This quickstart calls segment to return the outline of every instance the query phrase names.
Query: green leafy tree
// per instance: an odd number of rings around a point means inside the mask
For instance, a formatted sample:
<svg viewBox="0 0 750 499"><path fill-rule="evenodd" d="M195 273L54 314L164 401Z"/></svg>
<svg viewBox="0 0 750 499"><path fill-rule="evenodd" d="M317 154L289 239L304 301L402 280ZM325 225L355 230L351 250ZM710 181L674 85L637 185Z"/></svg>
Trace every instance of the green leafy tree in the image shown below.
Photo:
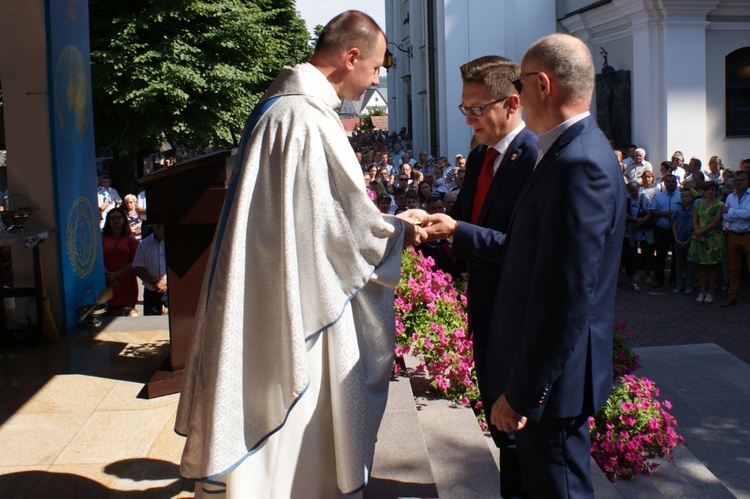
<svg viewBox="0 0 750 499"><path fill-rule="evenodd" d="M97 147L99 155L110 155L125 159L121 179L114 171L115 181L132 182L136 157L152 152L164 141L183 144L211 144L215 149L237 144L247 115L281 68L307 59L311 56L310 36L292 0L173 0L169 1L143 0L116 2L105 0L89 0L93 94Z"/></svg>

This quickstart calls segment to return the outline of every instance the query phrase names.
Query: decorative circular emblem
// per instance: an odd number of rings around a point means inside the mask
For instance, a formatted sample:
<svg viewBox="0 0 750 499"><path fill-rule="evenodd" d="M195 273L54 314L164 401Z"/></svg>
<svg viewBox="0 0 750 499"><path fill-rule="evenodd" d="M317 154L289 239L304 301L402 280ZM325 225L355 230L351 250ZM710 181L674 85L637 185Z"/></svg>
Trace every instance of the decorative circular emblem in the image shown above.
<svg viewBox="0 0 750 499"><path fill-rule="evenodd" d="M98 239L100 234L99 217L95 216L95 212L91 201L85 197L79 197L74 201L68 217L66 233L68 256L75 274L82 279L88 276L93 270L96 260Z"/></svg>

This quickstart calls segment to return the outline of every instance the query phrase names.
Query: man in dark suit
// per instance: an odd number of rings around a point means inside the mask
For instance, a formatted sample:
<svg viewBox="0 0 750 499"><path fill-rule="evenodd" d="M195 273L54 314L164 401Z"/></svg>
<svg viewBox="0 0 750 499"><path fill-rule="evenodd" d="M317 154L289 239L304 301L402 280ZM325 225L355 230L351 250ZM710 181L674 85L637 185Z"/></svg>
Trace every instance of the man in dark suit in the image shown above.
<svg viewBox="0 0 750 499"><path fill-rule="evenodd" d="M587 420L605 403L612 385L611 357L614 298L624 227L625 192L620 167L607 140L588 111L594 84L594 66L589 50L581 41L568 35L555 34L536 42L522 59L521 74L514 82L524 106L528 128L540 134L537 146L541 157L520 194L505 237L487 229L471 248L472 257L494 260L504 253L503 273L493 302L492 317L484 360L483 398L494 400L489 415L491 424L505 432L514 432L525 497L594 497L590 473L590 442ZM465 225L432 216L424 220L430 237L460 236Z"/></svg>
<svg viewBox="0 0 750 499"><path fill-rule="evenodd" d="M531 497L594 497L590 474L590 445L587 419L606 402L612 385L611 354L615 290L623 236L625 191L619 166L608 141L589 112L595 72L590 52L584 43L570 35L554 34L537 41L527 52L521 64L521 74L515 82L523 103L529 128L539 134L540 159L519 198L505 243L506 266L495 300L485 368L487 390L498 399L491 410L491 423L502 430L515 432L525 491Z"/></svg>
<svg viewBox="0 0 750 499"><path fill-rule="evenodd" d="M467 295L468 299L469 330L473 337L475 364L479 382L480 392L484 393L484 362L493 301L502 270L502 260L486 261L471 257L471 249L483 245L506 232L518 195L537 162L536 137L526 128L522 118L518 95L511 82L521 74L517 63L498 56L486 56L471 61L460 68L463 84L461 110L480 144L470 152L467 160L465 180L451 215L464 222L453 238L453 255L458 258L465 258L469 275ZM513 497L522 495L521 476L513 437L490 426L493 439L500 450L500 483L502 497ZM484 404L490 404L493 400L485 399ZM484 405L488 411L492 405Z"/></svg>

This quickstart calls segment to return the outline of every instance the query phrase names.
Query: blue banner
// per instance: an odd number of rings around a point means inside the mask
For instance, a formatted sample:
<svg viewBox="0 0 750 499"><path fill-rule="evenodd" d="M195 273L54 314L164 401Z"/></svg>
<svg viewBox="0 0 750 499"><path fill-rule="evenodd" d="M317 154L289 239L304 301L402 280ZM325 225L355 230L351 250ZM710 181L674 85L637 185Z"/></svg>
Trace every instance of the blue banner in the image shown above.
<svg viewBox="0 0 750 499"><path fill-rule="evenodd" d="M97 197L97 180L91 88L88 0L45 0L47 40L47 61L52 167L54 189L56 238L58 252L64 316L64 332L70 332L75 328L77 319L76 308L90 302L104 286L104 273L99 224L100 218Z"/></svg>

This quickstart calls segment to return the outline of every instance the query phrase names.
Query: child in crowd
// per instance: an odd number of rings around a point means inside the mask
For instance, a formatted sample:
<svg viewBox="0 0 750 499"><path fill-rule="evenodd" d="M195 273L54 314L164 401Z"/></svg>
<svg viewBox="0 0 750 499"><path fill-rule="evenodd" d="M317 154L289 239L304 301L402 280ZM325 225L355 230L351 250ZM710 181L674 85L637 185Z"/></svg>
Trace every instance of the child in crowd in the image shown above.
<svg viewBox="0 0 750 499"><path fill-rule="evenodd" d="M419 202L417 192L414 190L407 190L405 194L406 208L409 209L417 209L419 206Z"/></svg>
<svg viewBox="0 0 750 499"><path fill-rule="evenodd" d="M687 261L687 256L693 231L692 220L693 215L692 211L694 198L690 189L684 187L680 192L681 201L672 214L672 227L675 243L674 247L675 269L675 286L672 293L680 293L683 283L683 273L686 273L686 279L684 282L684 289L686 294L690 294L693 292L692 285L694 281L694 264Z"/></svg>
<svg viewBox="0 0 750 499"><path fill-rule="evenodd" d="M378 209L381 213L386 214L390 214L390 208L392 200L391 195L387 194L382 194L378 195L376 203Z"/></svg>

